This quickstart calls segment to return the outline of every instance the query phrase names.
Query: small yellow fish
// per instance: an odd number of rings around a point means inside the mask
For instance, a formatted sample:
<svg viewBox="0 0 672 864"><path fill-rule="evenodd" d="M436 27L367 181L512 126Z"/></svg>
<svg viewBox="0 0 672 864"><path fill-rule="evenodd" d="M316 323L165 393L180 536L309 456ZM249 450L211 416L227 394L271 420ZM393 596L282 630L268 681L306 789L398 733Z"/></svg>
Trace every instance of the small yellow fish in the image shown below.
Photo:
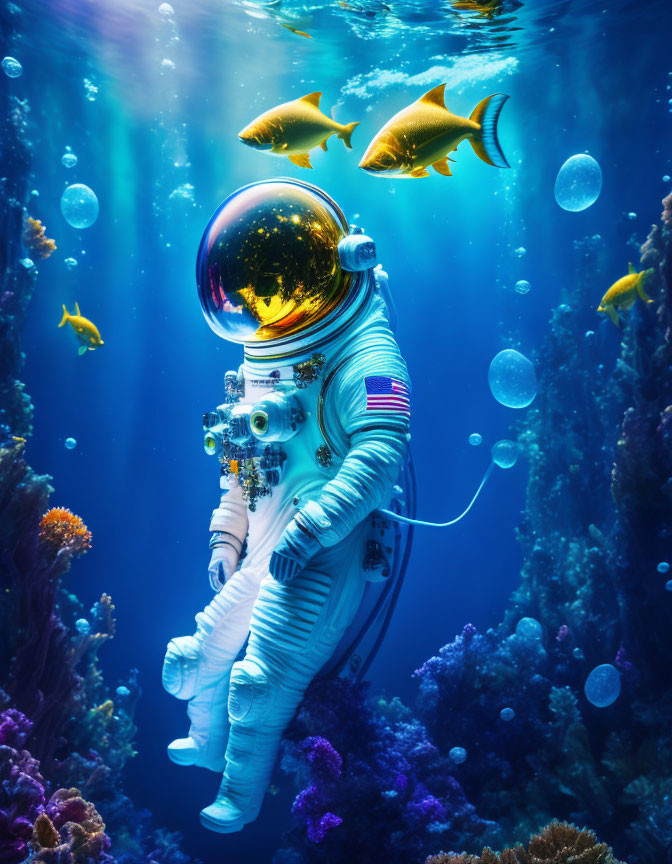
<svg viewBox="0 0 672 864"><path fill-rule="evenodd" d="M239 133L239 140L256 149L268 151L275 155L287 156L292 163L300 167L312 168L308 151L318 146L327 151L326 141L333 134L344 141L346 147L351 148L351 135L358 123L340 124L325 115L319 108L321 92L315 92L293 101L282 104L265 112L253 121Z"/></svg>
<svg viewBox="0 0 672 864"><path fill-rule="evenodd" d="M58 326L63 327L66 323L70 323L78 338L80 345L78 352L81 357L87 350L94 350L104 344L99 332L95 325L90 321L82 316L79 307L77 303L75 303L76 314L69 314L64 304L63 307L63 316Z"/></svg>
<svg viewBox="0 0 672 864"><path fill-rule="evenodd" d="M644 289L644 282L656 273L654 268L639 272L635 271L633 264L629 263L629 273L615 282L604 295L596 311L608 316L616 326L622 325L617 309L628 309L633 306L638 296L646 303L654 302L646 293Z"/></svg>
<svg viewBox="0 0 672 864"><path fill-rule="evenodd" d="M360 163L361 168L375 174L416 178L429 176L428 167L445 176L451 176L447 155L456 150L461 140L468 139L477 156L489 165L504 168L510 167L500 147L497 136L497 123L502 108L509 96L502 94L494 94L481 101L468 119L454 114L446 108L444 100L445 84L441 84L392 117L374 138L367 149Z"/></svg>
<svg viewBox="0 0 672 864"><path fill-rule="evenodd" d="M497 15L502 11L503 0L452 0L452 8L457 11L473 12L484 18L491 19Z"/></svg>
<svg viewBox="0 0 672 864"><path fill-rule="evenodd" d="M288 30L293 33L300 36L310 39L312 39L312 36L306 32L298 29L294 27L287 23L280 21L279 23Z"/></svg>

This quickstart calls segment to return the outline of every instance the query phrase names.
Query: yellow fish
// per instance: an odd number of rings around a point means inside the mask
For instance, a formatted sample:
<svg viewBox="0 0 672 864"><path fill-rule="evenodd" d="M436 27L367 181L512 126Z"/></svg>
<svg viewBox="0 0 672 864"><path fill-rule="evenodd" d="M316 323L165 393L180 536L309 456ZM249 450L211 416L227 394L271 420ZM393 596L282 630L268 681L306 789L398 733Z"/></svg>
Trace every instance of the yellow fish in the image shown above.
<svg viewBox="0 0 672 864"><path fill-rule="evenodd" d="M644 281L654 275L656 269L652 268L636 273L633 263L629 263L629 273L615 282L604 295L596 311L608 316L616 326L620 326L621 322L617 310L622 309L628 309L633 306L638 296L646 303L654 302L646 293L644 289Z"/></svg>
<svg viewBox="0 0 672 864"><path fill-rule="evenodd" d="M444 97L445 83L434 88L390 119L371 142L360 163L361 168L375 174L416 178L429 176L428 166L444 176L452 176L448 164L448 154L456 150L461 140L468 139L477 156L487 164L503 168L510 167L500 147L497 136L497 123L502 108L509 96L502 94L494 94L481 101L468 119L451 113L445 106Z"/></svg>
<svg viewBox="0 0 672 864"><path fill-rule="evenodd" d="M280 24L291 32L297 35L310 39L312 39L311 35L304 31L297 29L289 24L279 21Z"/></svg>
<svg viewBox="0 0 672 864"><path fill-rule="evenodd" d="M454 10L459 11L474 12L484 18L491 19L502 11L503 0L452 0L452 6Z"/></svg>
<svg viewBox="0 0 672 864"><path fill-rule="evenodd" d="M94 350L104 344L99 332L95 325L90 321L82 316L79 307L77 303L75 303L76 314L69 314L64 304L63 307L63 316L58 326L63 327L66 323L70 323L78 338L80 345L77 353L81 356L88 350Z"/></svg>
<svg viewBox="0 0 672 864"><path fill-rule="evenodd" d="M315 92L293 101L282 104L265 112L254 120L239 133L239 140L255 149L266 150L276 155L288 156L291 162L300 167L312 168L308 151L320 145L323 150L327 150L326 140L333 134L344 141L346 147L351 148L351 135L358 123L340 124L323 114L319 107L321 92Z"/></svg>

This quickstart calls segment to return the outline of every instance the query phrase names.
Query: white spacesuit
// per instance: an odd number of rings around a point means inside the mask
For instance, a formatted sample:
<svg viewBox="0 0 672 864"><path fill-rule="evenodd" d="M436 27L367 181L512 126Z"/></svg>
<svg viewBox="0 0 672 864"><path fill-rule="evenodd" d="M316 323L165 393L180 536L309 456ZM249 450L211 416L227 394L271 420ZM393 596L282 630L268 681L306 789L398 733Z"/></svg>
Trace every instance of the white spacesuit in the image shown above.
<svg viewBox="0 0 672 864"><path fill-rule="evenodd" d="M407 370L389 326L385 301L374 273L375 249L370 238L350 231L341 210L324 192L295 180L254 183L229 197L213 215L200 246L197 277L201 302L208 323L220 337L245 344L245 360L239 371L226 373L224 403L204 417L205 451L218 457L221 468L221 502L212 515L210 580L217 594L196 619L197 633L170 641L163 670L163 684L170 694L189 701L190 735L169 745L169 757L178 764L203 766L224 774L217 800L200 813L203 825L220 833L235 831L256 818L272 771L280 739L311 680L329 660L358 609L369 573L364 563L372 542L372 510L389 505L409 441L410 396Z"/></svg>

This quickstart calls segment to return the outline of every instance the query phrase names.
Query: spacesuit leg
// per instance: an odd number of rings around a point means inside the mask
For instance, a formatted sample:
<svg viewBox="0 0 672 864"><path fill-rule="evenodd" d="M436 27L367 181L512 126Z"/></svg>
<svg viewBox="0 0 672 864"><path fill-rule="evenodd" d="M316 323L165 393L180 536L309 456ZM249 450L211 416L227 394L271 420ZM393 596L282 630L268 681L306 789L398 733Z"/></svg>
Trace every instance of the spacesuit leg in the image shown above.
<svg viewBox="0 0 672 864"><path fill-rule="evenodd" d="M280 584L270 576L263 580L252 618L250 638L244 659L234 664L231 674L229 700L230 733L226 753L226 768L216 802L202 811L201 820L205 827L220 833L236 831L256 818L269 782L282 734L293 716L310 682L331 656L359 607L365 583L362 565L367 526L360 525L348 538L335 546L321 551L295 580Z"/></svg>
<svg viewBox="0 0 672 864"><path fill-rule="evenodd" d="M201 766L216 771L223 771L228 731L227 705L231 668L247 637L254 603L258 594L261 579L268 569L268 555L263 560L248 564L234 574L203 611L196 616L197 630L193 636L179 637L169 643L164 664L163 680L165 689L179 698L189 699L188 713L191 723L188 737L174 740L168 747L168 755L176 764Z"/></svg>

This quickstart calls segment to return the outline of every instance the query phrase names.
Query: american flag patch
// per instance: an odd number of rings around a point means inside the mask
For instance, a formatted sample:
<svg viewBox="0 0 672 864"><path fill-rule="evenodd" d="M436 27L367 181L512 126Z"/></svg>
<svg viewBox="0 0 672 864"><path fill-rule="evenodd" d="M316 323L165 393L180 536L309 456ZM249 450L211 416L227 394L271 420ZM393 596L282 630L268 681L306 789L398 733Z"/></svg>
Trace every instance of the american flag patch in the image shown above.
<svg viewBox="0 0 672 864"><path fill-rule="evenodd" d="M371 376L365 378L366 396L366 411L400 413L410 418L410 394L408 386L402 380L387 376Z"/></svg>

